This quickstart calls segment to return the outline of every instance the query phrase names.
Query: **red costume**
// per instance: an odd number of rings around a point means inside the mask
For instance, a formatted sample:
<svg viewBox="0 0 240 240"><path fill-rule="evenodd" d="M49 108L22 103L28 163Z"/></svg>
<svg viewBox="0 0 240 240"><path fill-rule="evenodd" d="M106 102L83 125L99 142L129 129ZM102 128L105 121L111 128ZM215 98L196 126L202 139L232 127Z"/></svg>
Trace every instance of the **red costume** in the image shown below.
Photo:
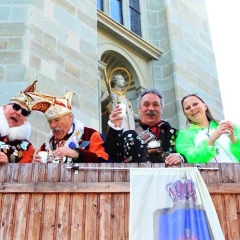
<svg viewBox="0 0 240 240"><path fill-rule="evenodd" d="M91 128L86 127L79 121L72 118L69 127L70 128L64 137L60 139L56 139L56 134L54 135L52 130L48 135L45 143L41 146L39 151L47 151L49 157L52 157L54 162L59 158L53 154L54 150L58 149L62 147L66 147L74 150L78 153L78 157L74 159L71 158L72 162L84 163L82 162L91 163L96 163L108 160L108 155L105 151L104 146L104 142L99 132ZM43 112L50 125L52 120L58 119L67 114L72 114L71 105L71 101L73 92L68 92L62 97L56 97L49 95L44 95L40 93L28 93L36 102L32 108L32 110ZM65 155L66 156L61 156L61 160L66 161L66 159L71 162L70 160L70 157Z"/></svg>
<svg viewBox="0 0 240 240"><path fill-rule="evenodd" d="M85 127L80 121L74 120L73 124L68 134L61 140L57 142L51 131L48 135L46 142L40 147L40 151L48 151L49 156L53 156L52 151L59 147L64 146L69 146L70 143L74 143L76 146L75 150L79 152L79 157L72 161L82 163L82 162L91 163L97 163L103 160L108 160L108 155L105 151L104 146L103 147L104 142L99 132L91 128Z"/></svg>

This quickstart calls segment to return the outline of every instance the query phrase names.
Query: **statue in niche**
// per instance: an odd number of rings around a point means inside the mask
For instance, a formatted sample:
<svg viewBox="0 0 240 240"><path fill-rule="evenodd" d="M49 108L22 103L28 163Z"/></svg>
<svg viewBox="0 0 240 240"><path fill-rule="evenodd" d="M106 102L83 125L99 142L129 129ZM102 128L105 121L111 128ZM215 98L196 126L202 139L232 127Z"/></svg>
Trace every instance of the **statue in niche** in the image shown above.
<svg viewBox="0 0 240 240"><path fill-rule="evenodd" d="M140 118L138 114L134 114L134 113L131 102L126 98L125 93L128 89L130 85L131 81L131 78L129 72L124 68L116 68L111 72L115 72L118 70L123 70L127 73L128 77L128 85L124 90L125 84L125 80L122 74L118 73L110 74L111 78L108 80L107 78L108 91L106 91L102 96L101 100L102 120L103 132L104 136L107 130L107 122L109 119L109 115L113 108L118 104L122 103L126 105L126 117L124 117L124 131L131 129L134 130L135 128L135 121L138 122Z"/></svg>

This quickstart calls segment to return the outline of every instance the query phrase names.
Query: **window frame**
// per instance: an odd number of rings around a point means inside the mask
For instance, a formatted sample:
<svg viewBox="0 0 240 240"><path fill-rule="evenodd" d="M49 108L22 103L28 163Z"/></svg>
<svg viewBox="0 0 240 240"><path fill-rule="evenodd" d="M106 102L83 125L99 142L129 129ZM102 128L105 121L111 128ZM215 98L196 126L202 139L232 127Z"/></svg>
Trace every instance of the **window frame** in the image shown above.
<svg viewBox="0 0 240 240"><path fill-rule="evenodd" d="M147 11L142 11L142 9L147 9L147 5L146 1L141 1L141 0L139 1L140 17L141 35L142 36L137 35L147 41L149 40L149 38L147 24L148 24L147 17ZM122 4L123 20L123 26L129 30L131 31L130 11L130 4L129 0L122 0ZM110 1L112 0L103 0L103 12L106 14L111 17L111 12ZM135 34L134 31L133 33ZM119 24L121 24L120 22Z"/></svg>

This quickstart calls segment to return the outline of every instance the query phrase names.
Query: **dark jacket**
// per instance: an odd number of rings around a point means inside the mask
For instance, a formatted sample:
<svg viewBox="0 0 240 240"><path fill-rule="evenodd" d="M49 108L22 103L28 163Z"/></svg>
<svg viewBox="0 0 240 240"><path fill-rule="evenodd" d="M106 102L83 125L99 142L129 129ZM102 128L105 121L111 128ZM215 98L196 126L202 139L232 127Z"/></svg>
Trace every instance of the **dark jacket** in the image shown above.
<svg viewBox="0 0 240 240"><path fill-rule="evenodd" d="M154 152L158 154L149 154L147 146L149 142L146 142L141 139L139 134L134 130L130 130L123 132L122 130L120 131L110 128L106 137L105 144L106 152L112 157L114 162L129 162L133 163L148 162L148 161L153 162L164 162L165 156L166 158L166 153L176 153L175 146L175 140L177 136L177 130L171 127L169 123L163 120L160 125L160 133L155 139L161 144L157 151ZM148 130L148 126L140 124L141 132Z"/></svg>

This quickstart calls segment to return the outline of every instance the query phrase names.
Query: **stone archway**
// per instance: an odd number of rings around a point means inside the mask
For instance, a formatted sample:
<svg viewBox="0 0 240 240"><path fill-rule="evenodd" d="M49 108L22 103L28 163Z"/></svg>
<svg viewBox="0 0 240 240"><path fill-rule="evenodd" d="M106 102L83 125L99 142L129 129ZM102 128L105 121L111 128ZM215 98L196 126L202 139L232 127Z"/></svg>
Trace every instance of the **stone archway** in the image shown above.
<svg viewBox="0 0 240 240"><path fill-rule="evenodd" d="M138 75L136 71L130 62L124 56L117 52L112 50L107 50L101 55L101 59L100 60L106 68L106 72L107 78L108 78L110 74L114 69L119 68L123 68L127 70L130 74L131 78L131 82L129 86L128 87L128 82L127 80L125 84L128 89L125 93L126 97L131 103L133 107L134 112L136 113L138 112L137 105L137 98L141 90L140 81ZM102 132L105 137L107 132L107 128L108 115L103 112L102 113ZM101 94L102 94L107 91L106 80L106 75L105 77L103 73L100 81L101 89ZM126 72L122 70L118 70L118 73L122 74L125 79L128 79Z"/></svg>

